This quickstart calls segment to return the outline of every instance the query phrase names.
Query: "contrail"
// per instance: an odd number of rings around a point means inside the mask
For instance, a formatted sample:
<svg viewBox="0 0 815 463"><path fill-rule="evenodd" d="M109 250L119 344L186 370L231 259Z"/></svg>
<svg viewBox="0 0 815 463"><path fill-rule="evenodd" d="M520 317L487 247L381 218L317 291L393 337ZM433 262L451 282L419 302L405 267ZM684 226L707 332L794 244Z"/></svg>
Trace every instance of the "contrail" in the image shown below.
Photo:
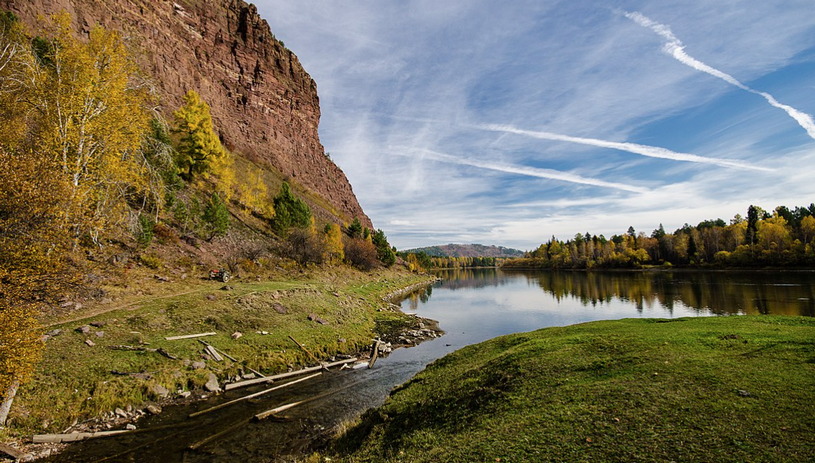
<svg viewBox="0 0 815 463"><path fill-rule="evenodd" d="M763 97L772 106L783 110L803 128L811 138L815 139L815 121L812 116L787 105L780 103L771 94L753 89L749 87L730 75L714 68L692 57L685 52L685 46L672 32L668 26L656 22L638 12L628 12L624 15L641 26L651 29L666 40L662 50L682 63L699 71L707 73L743 90Z"/></svg>
<svg viewBox="0 0 815 463"><path fill-rule="evenodd" d="M576 137L548 132L524 130L504 125L491 124L479 126L480 129L529 136L534 138L575 143L619 150L650 157L699 163L703 163L735 168L764 171L772 171L772 169L761 167L735 160L705 157L692 154L675 152L664 148L625 142L615 142L590 138Z"/></svg>
<svg viewBox="0 0 815 463"><path fill-rule="evenodd" d="M393 147L399 149L419 152L429 159L452 164L463 165L496 171L534 177L588 185L621 190L637 193L647 193L649 189L618 183L605 181L597 179L584 177L556 170L522 166L467 159L425 149L405 147ZM410 155L396 152L395 154L406 156Z"/></svg>

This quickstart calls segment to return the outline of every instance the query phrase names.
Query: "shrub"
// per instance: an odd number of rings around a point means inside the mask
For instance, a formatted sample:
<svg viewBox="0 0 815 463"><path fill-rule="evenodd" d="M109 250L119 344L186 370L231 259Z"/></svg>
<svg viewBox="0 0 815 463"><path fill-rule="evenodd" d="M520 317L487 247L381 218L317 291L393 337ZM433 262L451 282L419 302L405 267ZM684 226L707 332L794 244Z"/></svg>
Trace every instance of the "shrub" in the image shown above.
<svg viewBox="0 0 815 463"><path fill-rule="evenodd" d="M370 242L364 239L346 238L344 241L344 250L346 261L350 264L362 270L370 270L376 267L378 262L377 251L376 247Z"/></svg>
<svg viewBox="0 0 815 463"><path fill-rule="evenodd" d="M224 203L221 199L219 194L213 193L211 196L210 201L202 217L207 227L210 234L209 240L217 236L222 236L226 234L229 228L230 222L229 212Z"/></svg>
<svg viewBox="0 0 815 463"><path fill-rule="evenodd" d="M162 266L162 262L160 258L156 256L144 254L140 256L140 262L147 267L155 270Z"/></svg>

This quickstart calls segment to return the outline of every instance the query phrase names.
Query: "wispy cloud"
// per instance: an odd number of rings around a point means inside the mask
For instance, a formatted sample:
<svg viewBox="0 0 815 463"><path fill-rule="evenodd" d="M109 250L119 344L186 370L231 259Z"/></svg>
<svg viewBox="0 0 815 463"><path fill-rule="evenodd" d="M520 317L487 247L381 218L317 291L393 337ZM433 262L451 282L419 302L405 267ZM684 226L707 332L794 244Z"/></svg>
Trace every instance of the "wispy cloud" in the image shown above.
<svg viewBox="0 0 815 463"><path fill-rule="evenodd" d="M618 150L649 157L689 162L710 164L727 167L763 171L771 171L771 169L754 165L736 160L706 157L685 153L675 152L664 148L625 142L616 142L590 138L576 137L548 132L525 130L505 125L488 124L479 126L481 129L527 136L540 139L569 142L574 143Z"/></svg>
<svg viewBox="0 0 815 463"><path fill-rule="evenodd" d="M395 147L395 154L410 156L406 151L419 152L427 159L448 163L485 169L506 173L554 180L621 190L636 193L646 193L648 189L636 186L580 176L566 172L550 169L546 169L469 159L462 158L430 150L404 147Z"/></svg>
<svg viewBox="0 0 815 463"><path fill-rule="evenodd" d="M763 97L772 106L783 110L803 128L811 138L815 139L815 121L812 116L793 107L781 103L769 93L756 90L744 84L732 76L708 65L694 58L686 53L684 44L673 34L669 26L654 21L638 12L628 12L624 15L641 26L651 29L666 40L663 50L680 62L692 68L718 78L740 89Z"/></svg>

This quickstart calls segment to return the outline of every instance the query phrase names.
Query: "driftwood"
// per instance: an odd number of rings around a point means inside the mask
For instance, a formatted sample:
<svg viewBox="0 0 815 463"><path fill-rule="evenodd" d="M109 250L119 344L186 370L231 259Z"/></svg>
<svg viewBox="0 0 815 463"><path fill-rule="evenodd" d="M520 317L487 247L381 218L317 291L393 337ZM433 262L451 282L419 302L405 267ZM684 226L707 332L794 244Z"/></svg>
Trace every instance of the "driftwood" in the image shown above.
<svg viewBox="0 0 815 463"><path fill-rule="evenodd" d="M374 342L371 357L368 364L368 369L371 369L374 365L378 357L379 347L379 346L381 342L378 338Z"/></svg>
<svg viewBox="0 0 815 463"><path fill-rule="evenodd" d="M216 350L216 353L219 353L224 356L236 363L242 363L221 349L216 349L215 347L203 340L199 339L198 342L202 343L203 345L212 347L212 349ZM263 374L255 370L244 365L244 367L253 373L261 377L266 377Z"/></svg>
<svg viewBox="0 0 815 463"><path fill-rule="evenodd" d="M206 332L208 333L204 333L185 335L177 336L165 337L165 340L169 341L174 340L187 339L200 337L216 335L218 333L212 332Z"/></svg>
<svg viewBox="0 0 815 463"><path fill-rule="evenodd" d="M26 455L19 450L4 444L0 444L0 454L5 454L11 457L16 460L20 459Z"/></svg>
<svg viewBox="0 0 815 463"><path fill-rule="evenodd" d="M223 358L218 352L215 348L208 344L205 348L206 353L214 360L218 362L220 362L224 360Z"/></svg>
<svg viewBox="0 0 815 463"><path fill-rule="evenodd" d="M332 367L355 362L358 358L351 358L331 363L323 364L319 366L305 368L300 370L259 378L227 384L226 384L224 389L228 391L228 390L266 382L271 382L277 380L291 377L313 372Z"/></svg>
<svg viewBox="0 0 815 463"><path fill-rule="evenodd" d="M320 362L320 360L295 339L292 336L288 335L289 339L291 340L313 360L319 362Z"/></svg>
<svg viewBox="0 0 815 463"><path fill-rule="evenodd" d="M281 412L299 405L314 399L308 399L301 401L295 402L283 405L275 408L255 415L255 420L261 420Z"/></svg>
<svg viewBox="0 0 815 463"><path fill-rule="evenodd" d="M301 382L320 376L323 373L319 372L318 373L277 386L252 394L230 401L217 405L213 407L190 414L188 418L191 418L220 409L233 404L239 402L257 397L295 384Z"/></svg>
<svg viewBox="0 0 815 463"><path fill-rule="evenodd" d="M194 450L199 448L205 445L210 442L230 433L246 425L251 420L241 420L228 428L223 430L204 439L191 444L188 448Z"/></svg>
<svg viewBox="0 0 815 463"><path fill-rule="evenodd" d="M315 396L296 402L285 404L258 414L254 416L255 420L261 420L276 415L276 414L299 405L323 398L330 395L335 394L352 387L358 384L361 381L355 381L339 388L319 394Z"/></svg>
<svg viewBox="0 0 815 463"><path fill-rule="evenodd" d="M91 438L111 436L131 432L130 430L115 430L113 431L81 432L66 434L50 434L34 435L32 439L32 443L57 443L78 441Z"/></svg>

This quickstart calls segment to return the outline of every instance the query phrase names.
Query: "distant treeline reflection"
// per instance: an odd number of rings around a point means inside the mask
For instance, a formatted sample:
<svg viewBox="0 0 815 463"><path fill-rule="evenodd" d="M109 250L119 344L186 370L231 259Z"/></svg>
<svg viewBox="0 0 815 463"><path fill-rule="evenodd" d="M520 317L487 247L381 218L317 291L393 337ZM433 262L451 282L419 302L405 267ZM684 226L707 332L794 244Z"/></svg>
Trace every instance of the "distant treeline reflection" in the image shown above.
<svg viewBox="0 0 815 463"><path fill-rule="evenodd" d="M468 288L472 289L504 285L517 278L523 278L558 299L575 298L585 305L602 305L617 299L631 302L640 310L656 306L672 310L678 304L700 311L708 311L715 314L762 314L815 316L815 272L659 271L592 271L512 271L493 269L454 269L436 272L443 280L436 286L454 290ZM432 287L410 296L410 308L415 311L420 301L426 302L432 294Z"/></svg>

